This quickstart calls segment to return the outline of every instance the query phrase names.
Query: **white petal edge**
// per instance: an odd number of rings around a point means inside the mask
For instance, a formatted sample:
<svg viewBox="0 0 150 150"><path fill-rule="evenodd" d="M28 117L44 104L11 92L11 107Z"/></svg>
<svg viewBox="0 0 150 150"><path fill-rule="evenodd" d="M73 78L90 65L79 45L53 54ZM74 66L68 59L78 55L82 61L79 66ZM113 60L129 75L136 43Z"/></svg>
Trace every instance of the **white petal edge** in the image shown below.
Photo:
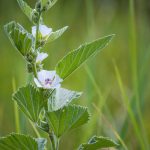
<svg viewBox="0 0 150 150"><path fill-rule="evenodd" d="M39 53L39 51L36 59L36 63L40 63L45 59L49 56L48 55L47 53Z"/></svg>

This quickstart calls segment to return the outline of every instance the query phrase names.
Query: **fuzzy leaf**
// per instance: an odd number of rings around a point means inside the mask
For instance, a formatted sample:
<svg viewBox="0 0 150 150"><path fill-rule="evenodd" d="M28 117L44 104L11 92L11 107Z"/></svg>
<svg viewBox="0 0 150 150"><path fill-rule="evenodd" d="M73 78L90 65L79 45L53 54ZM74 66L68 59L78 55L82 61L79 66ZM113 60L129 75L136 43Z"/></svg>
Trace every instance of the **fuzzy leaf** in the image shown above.
<svg viewBox="0 0 150 150"><path fill-rule="evenodd" d="M21 9L27 17L28 17L31 22L32 22L33 9L25 2L23 1L25 0L17 0L18 3Z"/></svg>
<svg viewBox="0 0 150 150"><path fill-rule="evenodd" d="M108 44L112 39L114 35L110 35L105 37L104 37L97 40L93 42L81 45L79 48L70 52L61 60L60 60L56 66L56 70L58 75L63 79L65 79L67 77L74 71L78 68L88 59L92 56L94 56L101 50L107 46Z"/></svg>
<svg viewBox="0 0 150 150"><path fill-rule="evenodd" d="M71 101L80 97L82 93L81 92L71 91L66 89L60 88L59 88L55 90L52 94L48 101L48 110L51 111L55 111L61 108L62 108L70 103L71 103Z"/></svg>
<svg viewBox="0 0 150 150"><path fill-rule="evenodd" d="M13 21L14 22L11 22L4 26L4 29L12 44L20 53L24 56L31 51L31 50L33 39L32 35L27 32L20 24Z"/></svg>
<svg viewBox="0 0 150 150"><path fill-rule="evenodd" d="M56 31L51 33L47 40L47 42L51 42L57 39L61 36L62 36L63 33L67 30L68 26L67 26L65 27L64 27Z"/></svg>
<svg viewBox="0 0 150 150"><path fill-rule="evenodd" d="M58 0L38 0L40 1L42 5L42 9L47 10L51 8L57 1Z"/></svg>
<svg viewBox="0 0 150 150"><path fill-rule="evenodd" d="M36 89L36 88L29 84L25 87L19 88L17 92L13 94L13 101L14 99L17 103L19 107L24 113L28 118L34 122L37 122L39 118L40 113L42 109L47 102L48 101L44 99L43 96L42 92Z"/></svg>
<svg viewBox="0 0 150 150"><path fill-rule="evenodd" d="M69 105L61 109L60 109L56 111L51 112L47 112L47 118L49 126L51 127L57 137L58 137L62 136L65 132L80 126L88 122L89 118L89 114L87 109L86 107L82 107L77 105Z"/></svg>
<svg viewBox="0 0 150 150"><path fill-rule="evenodd" d="M79 150L96 150L102 148L104 148L115 147L119 145L114 141L111 139L107 137L100 137L102 136L99 137L95 136L91 138L87 144L82 144L79 148Z"/></svg>
<svg viewBox="0 0 150 150"><path fill-rule="evenodd" d="M19 134L13 133L9 135L10 136L0 138L0 150L45 150L46 139L40 138L36 139L30 136L26 135Z"/></svg>

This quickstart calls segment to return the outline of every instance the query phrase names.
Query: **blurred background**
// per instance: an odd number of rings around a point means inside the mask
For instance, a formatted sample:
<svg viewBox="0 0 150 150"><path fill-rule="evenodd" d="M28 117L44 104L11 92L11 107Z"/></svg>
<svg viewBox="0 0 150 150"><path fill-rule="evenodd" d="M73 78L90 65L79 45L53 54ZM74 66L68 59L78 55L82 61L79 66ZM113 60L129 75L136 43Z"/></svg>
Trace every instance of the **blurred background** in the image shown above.
<svg viewBox="0 0 150 150"><path fill-rule="evenodd" d="M44 15L45 23L54 30L56 30L64 26L68 25L69 29L61 38L45 47L45 51L49 54L49 59L45 60L45 68L49 69L53 69L60 58L61 58L69 51L76 48L81 44L112 33L117 35L107 47L93 59L90 60L72 75L63 83L63 87L79 91L84 91L83 96L75 102L84 106L88 106L92 115L91 119L88 124L76 130L74 130L66 134L61 142L60 150L69 150L76 149L82 142L86 142L93 134L97 135L108 136L114 139L120 143L119 149L140 150L150 149L150 99L150 74L149 70L150 60L150 0L58 0L57 4L49 11ZM12 80L15 80L16 88L26 84L28 76L26 72L26 65L20 54L14 49L3 31L3 25L13 20L17 21L30 31L32 25L27 18L21 11L16 0L0 0L0 136L4 136L11 132L16 132L14 112L14 105L11 96L13 91L12 84ZM29 122L21 112L19 112L20 118L21 133L31 134L36 137L36 135L32 127ZM36 0L25 0L30 6L34 7ZM47 137L43 132L39 131L43 136Z"/></svg>

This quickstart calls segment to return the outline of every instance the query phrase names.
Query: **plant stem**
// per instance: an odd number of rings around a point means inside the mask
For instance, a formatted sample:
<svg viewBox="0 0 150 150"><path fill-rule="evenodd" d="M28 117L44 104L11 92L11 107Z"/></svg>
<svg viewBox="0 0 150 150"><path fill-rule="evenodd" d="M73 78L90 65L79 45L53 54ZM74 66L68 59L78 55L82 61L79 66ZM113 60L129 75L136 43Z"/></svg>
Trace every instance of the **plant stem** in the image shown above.
<svg viewBox="0 0 150 150"><path fill-rule="evenodd" d="M56 150L59 150L59 141L60 141L57 137L56 146Z"/></svg>
<svg viewBox="0 0 150 150"><path fill-rule="evenodd" d="M30 119L29 121L33 128L38 138L42 137L40 135L40 134L36 128L36 127Z"/></svg>
<svg viewBox="0 0 150 150"><path fill-rule="evenodd" d="M53 133L51 131L49 134L50 142L51 140L52 150L58 150L56 149L55 148L55 138Z"/></svg>
<svg viewBox="0 0 150 150"><path fill-rule="evenodd" d="M34 47L34 51L36 51L37 47L38 38L39 32L39 26L40 22L41 12L40 12L38 17L38 21L36 27L36 33ZM33 68L33 73L36 78L37 78L37 74L36 63L34 61Z"/></svg>
<svg viewBox="0 0 150 150"><path fill-rule="evenodd" d="M37 78L37 74L36 63L34 63L33 66L33 73L36 78Z"/></svg>
<svg viewBox="0 0 150 150"><path fill-rule="evenodd" d="M35 44L35 51L37 48L37 44L38 40L39 30L40 22L41 12L40 12L38 17L38 21L36 27L36 31Z"/></svg>

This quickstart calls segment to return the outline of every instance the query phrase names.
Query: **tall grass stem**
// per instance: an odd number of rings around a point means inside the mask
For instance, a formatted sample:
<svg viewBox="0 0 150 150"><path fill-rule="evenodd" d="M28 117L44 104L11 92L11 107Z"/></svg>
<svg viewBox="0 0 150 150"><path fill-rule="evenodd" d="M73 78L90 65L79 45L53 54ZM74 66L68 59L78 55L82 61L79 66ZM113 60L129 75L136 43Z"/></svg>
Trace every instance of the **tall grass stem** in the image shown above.
<svg viewBox="0 0 150 150"><path fill-rule="evenodd" d="M130 48L131 56L130 55L131 61L132 78L132 82L135 95L136 106L139 119L142 131L142 136L144 140L145 146L146 144L147 149L149 149L148 141L147 140L147 136L146 134L144 125L143 120L141 109L140 102L140 96L139 85L138 68L138 61L137 57L138 59L137 44L137 36L136 27L135 10L135 0L129 0L129 10L130 26L130 41L129 39L130 43L129 44Z"/></svg>
<svg viewBox="0 0 150 150"><path fill-rule="evenodd" d="M19 116L19 112L16 101L14 101L14 110L15 120L16 132L19 133L20 133L20 125ZM12 80L12 82L13 94L16 90L16 81L14 77Z"/></svg>

